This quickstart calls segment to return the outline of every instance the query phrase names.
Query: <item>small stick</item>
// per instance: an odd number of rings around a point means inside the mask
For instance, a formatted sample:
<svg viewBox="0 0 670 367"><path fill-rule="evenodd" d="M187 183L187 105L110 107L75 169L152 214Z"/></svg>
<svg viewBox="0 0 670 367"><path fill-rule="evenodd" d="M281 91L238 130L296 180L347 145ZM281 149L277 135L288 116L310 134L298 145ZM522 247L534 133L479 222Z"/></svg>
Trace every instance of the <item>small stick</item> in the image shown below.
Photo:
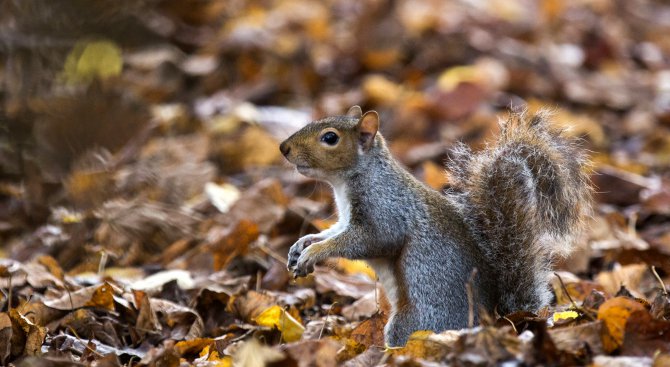
<svg viewBox="0 0 670 367"><path fill-rule="evenodd" d="M9 287L8 292L8 312L11 311L12 305L12 275L13 274L9 273L8 286Z"/></svg>
<svg viewBox="0 0 670 367"><path fill-rule="evenodd" d="M98 274L99 276L103 276L104 270L105 272L106 264L108 259L108 255L106 251L102 250L104 251L101 251L101 255L98 268Z"/></svg>
<svg viewBox="0 0 670 367"><path fill-rule="evenodd" d="M656 270L656 267L652 265L651 268L651 270L654 275L662 287L663 293L667 298L668 294L665 284L659 275Z"/></svg>
<svg viewBox="0 0 670 367"><path fill-rule="evenodd" d="M68 329L72 332L76 339L77 339L84 345L86 349L90 350L91 352L95 354L99 357L103 357L105 356L88 346L88 343L84 343L84 342L79 336L75 330L70 326L68 326Z"/></svg>
<svg viewBox="0 0 670 367"><path fill-rule="evenodd" d="M263 252L270 256L279 262L285 265L287 265L287 259L284 258L273 250L269 248L264 244L258 244L258 248Z"/></svg>
<svg viewBox="0 0 670 367"><path fill-rule="evenodd" d="M329 309L324 321L324 323L320 331L320 333L318 339L319 341L322 337L322 335L324 330L327 325L328 319L333 308L337 303L338 302L334 302Z"/></svg>
<svg viewBox="0 0 670 367"><path fill-rule="evenodd" d="M591 321L595 321L595 319L593 316L580 306L577 305L570 295L562 279L558 273L554 272L554 274L558 279L562 289L570 301L572 305L573 308L579 311L587 317Z"/></svg>
<svg viewBox="0 0 670 367"><path fill-rule="evenodd" d="M518 335L518 332L515 326L514 322L507 317L506 316L502 316L502 318L510 323L515 333Z"/></svg>

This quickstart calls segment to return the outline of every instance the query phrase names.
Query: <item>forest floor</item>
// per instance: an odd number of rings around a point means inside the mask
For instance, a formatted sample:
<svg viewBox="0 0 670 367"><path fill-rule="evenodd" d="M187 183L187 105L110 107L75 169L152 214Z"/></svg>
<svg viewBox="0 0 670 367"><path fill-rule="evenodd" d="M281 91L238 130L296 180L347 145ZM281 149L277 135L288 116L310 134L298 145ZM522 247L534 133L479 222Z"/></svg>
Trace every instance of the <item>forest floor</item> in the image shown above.
<svg viewBox="0 0 670 367"><path fill-rule="evenodd" d="M54 2L0 1L0 97L0 365L299 366L387 366L488 365L511 362L523 365L668 366L670 361L670 168L670 6L661 0L608 1L456 0L281 1L121 0ZM345 113L352 104L379 111L382 131L394 155L418 178L438 191L449 186L443 167L452 145L461 140L477 151L493 140L509 107L553 111L552 123L578 138L591 155L596 204L577 252L556 264L552 304L538 313L520 312L484 318L482 326L456 331L416 333L404 349L385 350L382 332L389 309L373 271L363 263L331 258L306 278L293 279L286 269L287 250L300 236L326 228L336 221L330 186L298 175L281 157L277 144L314 118Z"/></svg>

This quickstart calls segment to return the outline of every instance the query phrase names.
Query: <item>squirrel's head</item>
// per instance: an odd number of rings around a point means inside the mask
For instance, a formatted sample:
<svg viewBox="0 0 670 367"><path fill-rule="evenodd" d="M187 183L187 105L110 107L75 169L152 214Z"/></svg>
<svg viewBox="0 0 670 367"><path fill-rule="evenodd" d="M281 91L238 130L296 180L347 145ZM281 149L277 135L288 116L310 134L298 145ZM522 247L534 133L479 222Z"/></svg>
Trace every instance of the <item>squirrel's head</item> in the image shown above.
<svg viewBox="0 0 670 367"><path fill-rule="evenodd" d="M296 166L297 170L305 176L327 180L334 177L338 177L338 173L355 167L360 157L368 153L375 143L379 126L379 115L374 111L369 111L364 114L359 106L353 106L346 115L329 117L312 122L281 143L280 150L287 160Z"/></svg>

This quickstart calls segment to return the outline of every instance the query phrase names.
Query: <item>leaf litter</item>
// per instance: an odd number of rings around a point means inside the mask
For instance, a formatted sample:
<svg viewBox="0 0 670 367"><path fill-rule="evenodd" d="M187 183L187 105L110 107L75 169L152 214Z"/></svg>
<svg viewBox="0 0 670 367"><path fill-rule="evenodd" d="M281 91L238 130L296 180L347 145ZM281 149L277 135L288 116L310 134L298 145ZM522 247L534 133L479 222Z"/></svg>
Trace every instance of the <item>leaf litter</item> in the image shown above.
<svg viewBox="0 0 670 367"><path fill-rule="evenodd" d="M363 1L134 1L103 2L7 2L0 17L0 53L6 61L0 69L2 104L0 119L0 365L195 366L406 366L522 364L526 365L661 366L670 363L670 301L666 285L670 280L670 82L668 5L661 1L602 2L526 1ZM522 310L506 315L488 315L477 328L439 332L417 331L405 348L386 350L382 338L390 307L371 269L362 263L331 258L307 278L293 280L286 269L286 251L301 236L334 224L334 205L328 186L300 176L283 163L276 144L313 118L342 113L355 104L381 112L383 132L394 154L418 177L436 190L450 185L441 170L451 144L460 140L479 150L498 132L497 120L509 106L553 109L556 126L568 126L592 154L597 206L576 254L560 262L552 284L555 301L536 315Z"/></svg>

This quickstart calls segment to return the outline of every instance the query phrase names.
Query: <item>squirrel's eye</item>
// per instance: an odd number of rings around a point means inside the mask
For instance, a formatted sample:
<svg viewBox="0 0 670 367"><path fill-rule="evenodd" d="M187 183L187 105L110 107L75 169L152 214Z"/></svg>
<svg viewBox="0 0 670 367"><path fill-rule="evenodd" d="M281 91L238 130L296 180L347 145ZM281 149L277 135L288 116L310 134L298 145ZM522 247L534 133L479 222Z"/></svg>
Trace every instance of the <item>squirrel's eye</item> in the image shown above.
<svg viewBox="0 0 670 367"><path fill-rule="evenodd" d="M327 132L321 136L320 140L328 145L336 145L339 140L339 136L335 133L331 131Z"/></svg>

